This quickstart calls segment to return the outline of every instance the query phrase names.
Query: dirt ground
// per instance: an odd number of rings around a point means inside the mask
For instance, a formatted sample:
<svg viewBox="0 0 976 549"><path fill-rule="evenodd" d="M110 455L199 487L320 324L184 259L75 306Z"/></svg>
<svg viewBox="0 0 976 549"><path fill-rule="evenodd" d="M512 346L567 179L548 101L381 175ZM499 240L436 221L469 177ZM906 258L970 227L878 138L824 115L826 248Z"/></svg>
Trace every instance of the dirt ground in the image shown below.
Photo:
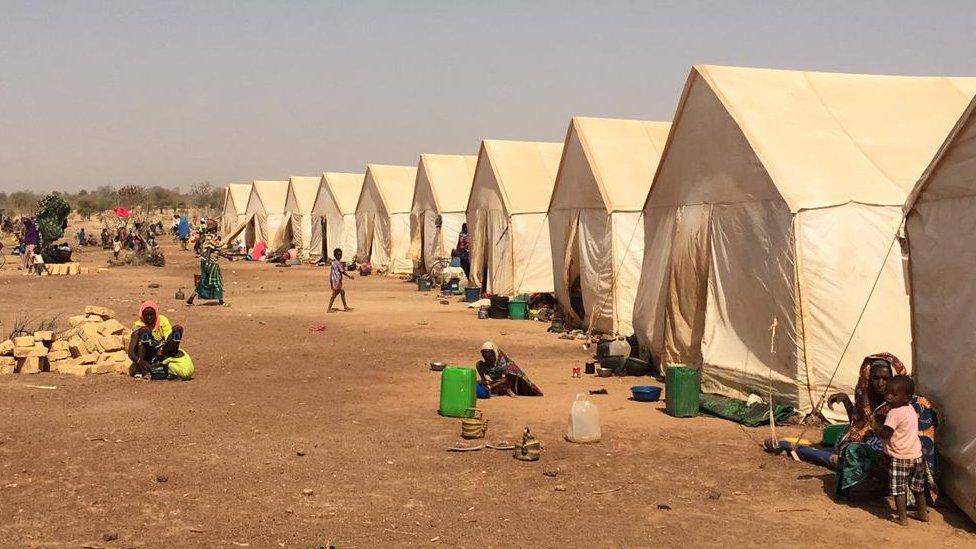
<svg viewBox="0 0 976 549"><path fill-rule="evenodd" d="M714 418L675 419L663 414L663 405L628 401L633 378L571 379L571 368L588 358L581 345L546 333L546 324L525 321L481 320L461 303L442 304L403 281L371 277L346 282L354 312L326 315L327 272L310 267L276 268L264 264L224 263L228 307L186 306L173 298L178 287L189 289L197 262L168 244L166 268L126 267L87 277L21 277L12 258L0 273L0 330L5 335L18 315L68 317L90 303L112 307L122 316L133 316L140 300L154 298L172 320L186 326L184 346L196 361L197 377L191 382L144 382L121 376L68 377L48 373L0 377L0 547L314 547L443 546L460 547L563 546L618 547L865 546L878 543L946 547L976 546L973 523L950 505L937 508L931 523L900 527L890 522L886 499L863 497L850 504L833 501L833 476L827 470L762 453L757 444L768 429L748 429ZM444 450L459 439L459 421L437 416L439 377L426 366L432 360L472 365L484 340L495 340L546 392L542 398L494 398L480 403L490 421L489 440L513 440L526 425L545 443L541 461L525 464L500 451L449 453ZM603 442L577 446L562 440L573 395L601 386L610 394L593 397L602 416ZM81 251L85 264L103 265L108 252ZM321 322L325 332L308 330Z"/></svg>

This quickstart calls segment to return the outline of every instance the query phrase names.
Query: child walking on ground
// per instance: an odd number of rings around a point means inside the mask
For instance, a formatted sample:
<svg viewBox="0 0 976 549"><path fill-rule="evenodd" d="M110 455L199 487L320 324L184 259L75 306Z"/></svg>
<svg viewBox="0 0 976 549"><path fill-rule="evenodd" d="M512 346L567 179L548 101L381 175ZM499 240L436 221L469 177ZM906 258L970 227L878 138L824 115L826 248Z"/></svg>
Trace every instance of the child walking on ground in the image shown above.
<svg viewBox="0 0 976 549"><path fill-rule="evenodd" d="M330 284L332 293L327 312L330 313L337 311L332 307L337 296L341 297L342 304L345 312L353 310L347 305L345 293L343 286L343 277L354 279L345 269L341 260L342 256L342 249L336 248L333 253L334 257L331 265L330 274Z"/></svg>
<svg viewBox="0 0 976 549"><path fill-rule="evenodd" d="M928 521L926 494L927 468L922 455L922 448L918 430L918 415L909 402L915 390L913 379L907 376L899 375L891 378L887 385L885 397L890 409L887 414L884 424L876 429L884 442L884 451L890 459L889 473L891 494L894 498L900 525L907 525L907 491L911 491L917 506L916 518L924 523Z"/></svg>

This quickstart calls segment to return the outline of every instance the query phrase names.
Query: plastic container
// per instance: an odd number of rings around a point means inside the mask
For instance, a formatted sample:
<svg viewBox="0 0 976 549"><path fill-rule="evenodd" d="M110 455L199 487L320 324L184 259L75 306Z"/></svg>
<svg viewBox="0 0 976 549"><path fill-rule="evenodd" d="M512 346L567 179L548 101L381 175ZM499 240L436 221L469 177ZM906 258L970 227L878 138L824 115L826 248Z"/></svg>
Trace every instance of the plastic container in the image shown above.
<svg viewBox="0 0 976 549"><path fill-rule="evenodd" d="M431 290L431 283L429 279L425 278L418 278L417 281L418 287L418 291L426 292Z"/></svg>
<svg viewBox="0 0 976 549"><path fill-rule="evenodd" d="M608 369L615 372L619 371L624 372L626 358L623 356L615 355L613 356L608 356L601 358L598 360L600 367Z"/></svg>
<svg viewBox="0 0 976 549"><path fill-rule="evenodd" d="M566 441L577 443L595 443L601 441L601 429L598 409L596 405L588 400L587 396L581 393L577 395L571 407L566 437Z"/></svg>
<svg viewBox="0 0 976 549"><path fill-rule="evenodd" d="M674 417L693 417L698 415L700 402L700 383L698 370L680 365L669 365L666 372L665 379L666 413Z"/></svg>
<svg viewBox="0 0 976 549"><path fill-rule="evenodd" d="M476 405L476 373L474 369L462 367L446 367L441 374L440 405L439 412L442 416L464 418L473 417L474 409Z"/></svg>
<svg viewBox="0 0 976 549"><path fill-rule="evenodd" d="M526 301L518 300L510 300L508 303L508 317L514 320L524 320L528 318L528 304Z"/></svg>
<svg viewBox="0 0 976 549"><path fill-rule="evenodd" d="M452 257L450 262L450 266L453 268L460 268L461 266L461 258L459 257Z"/></svg>
<svg viewBox="0 0 976 549"><path fill-rule="evenodd" d="M471 303L479 300L481 292L481 287L465 287L465 298L466 302Z"/></svg>
<svg viewBox="0 0 976 549"><path fill-rule="evenodd" d="M626 340L616 339L617 340L608 341L599 343L597 347L597 359L612 356L620 356L629 357L631 353L631 346Z"/></svg>
<svg viewBox="0 0 976 549"><path fill-rule="evenodd" d="M490 297L491 305L489 315L491 319L504 319L508 318L509 314L508 306L509 300L508 296L500 296L494 295Z"/></svg>
<svg viewBox="0 0 976 549"><path fill-rule="evenodd" d="M842 424L837 424L829 425L823 429L821 445L830 447L835 446L840 439L844 436L849 428L849 424L844 423Z"/></svg>
<svg viewBox="0 0 976 549"><path fill-rule="evenodd" d="M659 400L661 395L661 388L654 386L634 386L631 387L633 399L636 401L645 402L655 402Z"/></svg>
<svg viewBox="0 0 976 549"><path fill-rule="evenodd" d="M483 383L478 383L476 386L476 395L478 399L489 399L491 395L489 390Z"/></svg>
<svg viewBox="0 0 976 549"><path fill-rule="evenodd" d="M447 286L449 290L453 293L459 290L460 279L455 277L449 280Z"/></svg>
<svg viewBox="0 0 976 549"><path fill-rule="evenodd" d="M647 362L644 361L637 358L626 357L624 367L628 375L633 376L647 376L650 372L650 368Z"/></svg>

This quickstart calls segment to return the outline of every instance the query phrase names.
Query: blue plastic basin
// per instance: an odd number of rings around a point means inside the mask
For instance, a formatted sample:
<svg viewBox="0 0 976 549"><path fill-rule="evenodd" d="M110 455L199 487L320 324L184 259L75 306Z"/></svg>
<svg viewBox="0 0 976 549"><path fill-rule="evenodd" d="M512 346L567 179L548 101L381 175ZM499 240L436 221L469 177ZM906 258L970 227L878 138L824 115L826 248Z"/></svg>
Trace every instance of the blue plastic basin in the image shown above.
<svg viewBox="0 0 976 549"><path fill-rule="evenodd" d="M659 400L661 395L662 390L660 387L652 386L633 386L631 389L634 400L642 402L654 402Z"/></svg>

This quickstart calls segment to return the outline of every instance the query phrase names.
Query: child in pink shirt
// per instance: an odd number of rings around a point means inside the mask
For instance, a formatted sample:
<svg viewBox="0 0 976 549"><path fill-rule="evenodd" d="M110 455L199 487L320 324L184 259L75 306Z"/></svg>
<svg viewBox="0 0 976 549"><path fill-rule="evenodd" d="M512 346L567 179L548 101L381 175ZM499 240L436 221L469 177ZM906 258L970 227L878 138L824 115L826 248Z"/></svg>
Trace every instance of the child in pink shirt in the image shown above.
<svg viewBox="0 0 976 549"><path fill-rule="evenodd" d="M889 407L884 424L876 429L883 441L885 453L890 457L890 491L894 498L900 524L907 525L907 490L911 491L917 503L917 519L924 522L928 520L928 514L925 490L926 476L926 464L922 456L922 448L918 430L918 415L910 403L911 398L915 389L913 380L907 376L894 376L887 384L885 397Z"/></svg>

